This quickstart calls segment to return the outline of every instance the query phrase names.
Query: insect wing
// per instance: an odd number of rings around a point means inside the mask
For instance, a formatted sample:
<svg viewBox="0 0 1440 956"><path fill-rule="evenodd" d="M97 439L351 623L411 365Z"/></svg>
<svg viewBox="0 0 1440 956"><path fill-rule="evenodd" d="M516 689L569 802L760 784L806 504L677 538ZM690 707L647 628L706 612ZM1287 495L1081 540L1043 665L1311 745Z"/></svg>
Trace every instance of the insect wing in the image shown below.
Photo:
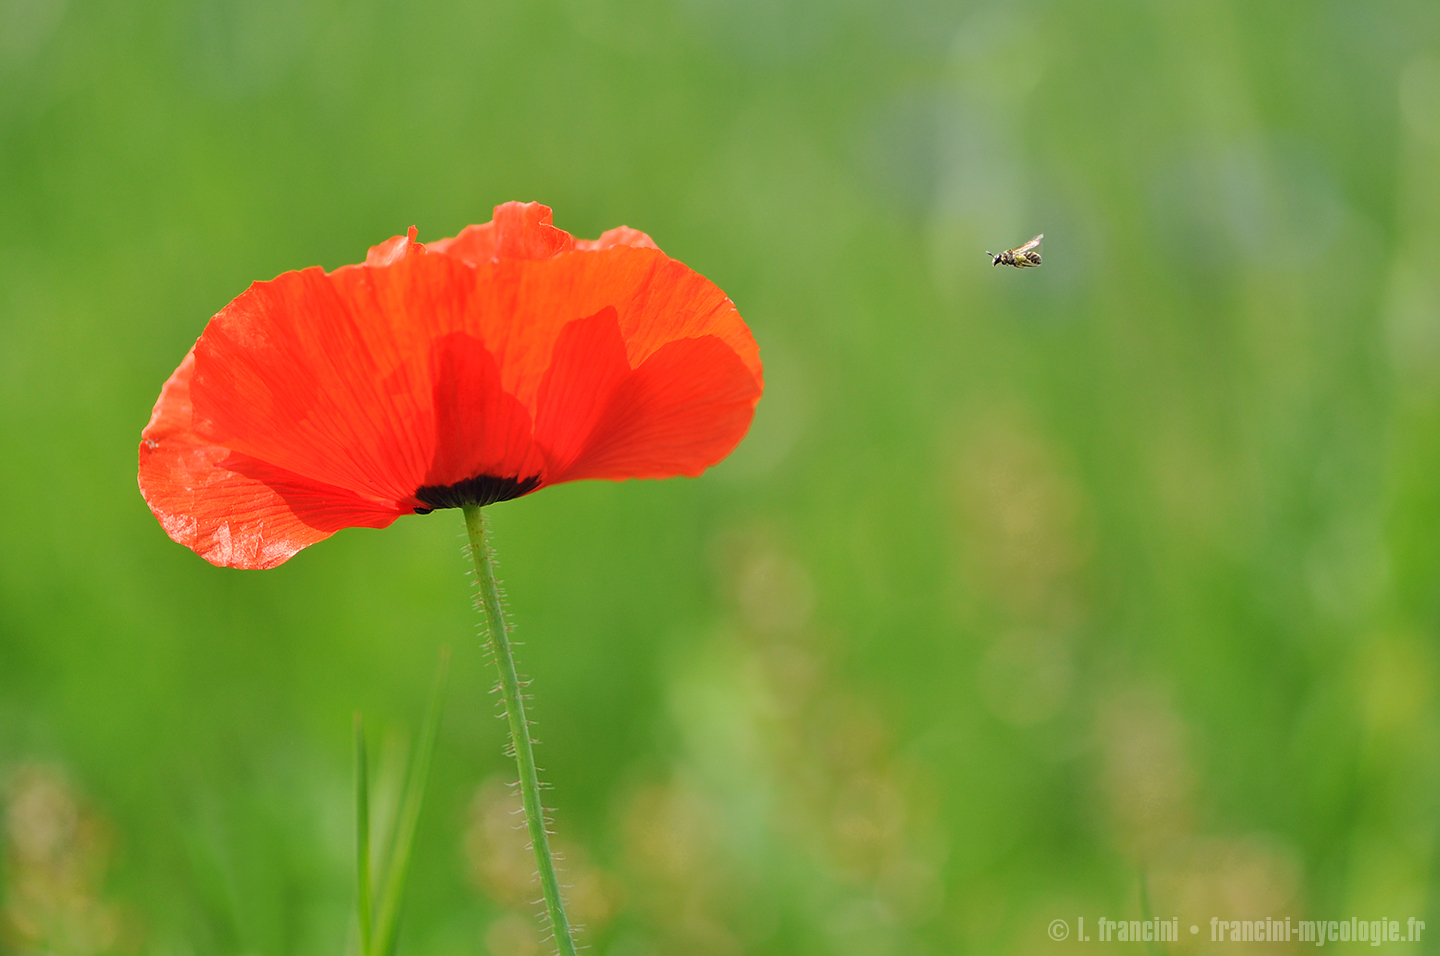
<svg viewBox="0 0 1440 956"><path fill-rule="evenodd" d="M1026 268L1040 265L1041 259L1040 254L1036 250L1044 236L1043 232L1017 248L1010 249L998 254L991 253L987 251L986 255L991 257L993 266L1002 264L1018 268Z"/></svg>

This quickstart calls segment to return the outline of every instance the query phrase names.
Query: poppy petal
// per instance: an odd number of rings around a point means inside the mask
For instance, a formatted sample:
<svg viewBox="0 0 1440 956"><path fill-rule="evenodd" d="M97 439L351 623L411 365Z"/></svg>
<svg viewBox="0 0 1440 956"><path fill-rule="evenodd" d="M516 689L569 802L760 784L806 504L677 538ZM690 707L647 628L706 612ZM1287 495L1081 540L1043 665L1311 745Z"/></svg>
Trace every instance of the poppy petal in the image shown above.
<svg viewBox="0 0 1440 956"><path fill-rule="evenodd" d="M245 568L270 568L283 562L300 550L347 526L385 527L404 511L380 507L347 491L302 478L205 440L192 432L190 386L194 368L193 348L165 385L142 437L139 453L139 485L145 499L169 537L190 548L214 565Z"/></svg>
<svg viewBox="0 0 1440 956"><path fill-rule="evenodd" d="M575 249L583 251L591 251L609 248L619 245L658 249L651 237L644 233L626 226L621 226L606 231L596 240L575 240Z"/></svg>
<svg viewBox="0 0 1440 956"><path fill-rule="evenodd" d="M451 485L479 475L522 479L541 476L544 460L533 440L532 420L524 406L500 389L500 372L493 356L476 337L455 332L436 341L432 353L433 402L435 426L435 455L422 483L426 487Z"/></svg>
<svg viewBox="0 0 1440 956"><path fill-rule="evenodd" d="M551 362L538 389L535 440L545 451L548 475L563 475L575 461L607 405L616 385L631 374L614 307L607 307L591 317L570 322L560 331Z"/></svg>
<svg viewBox="0 0 1440 956"><path fill-rule="evenodd" d="M365 262L367 266L384 266L389 265L409 254L412 246L416 245L417 228L411 225L406 236L396 236L368 250Z"/></svg>
<svg viewBox="0 0 1440 956"><path fill-rule="evenodd" d="M454 238L438 240L426 246L432 251L447 254L471 265L506 258L529 260L547 259L575 248L575 242L570 234L553 226L553 214L550 208L538 203L509 202L495 207L492 222L468 226Z"/></svg>
<svg viewBox="0 0 1440 956"><path fill-rule="evenodd" d="M446 256L428 254L413 244L406 255L383 267L346 267L328 275L317 269L287 273L268 283L256 283L211 320L195 349L194 400L197 431L207 439L306 478L345 488L360 496L399 503L409 500L430 470L435 451L434 390L430 355L433 342L458 329L473 282L470 269Z"/></svg>
<svg viewBox="0 0 1440 956"><path fill-rule="evenodd" d="M566 472L549 478L550 483L591 478L619 479L667 477L677 475L695 476L725 457L747 432L761 388L738 354L715 335L670 342L657 351L616 386L581 453Z"/></svg>
<svg viewBox="0 0 1440 956"><path fill-rule="evenodd" d="M622 245L596 251L566 253L544 261L499 260L478 267L467 326L484 341L501 368L502 388L537 414L537 391L551 363L560 332L570 321L594 315L607 307L614 308L631 369L640 365L662 346L679 338L717 336L740 358L758 384L762 379L757 346L729 299L711 282L655 249Z"/></svg>

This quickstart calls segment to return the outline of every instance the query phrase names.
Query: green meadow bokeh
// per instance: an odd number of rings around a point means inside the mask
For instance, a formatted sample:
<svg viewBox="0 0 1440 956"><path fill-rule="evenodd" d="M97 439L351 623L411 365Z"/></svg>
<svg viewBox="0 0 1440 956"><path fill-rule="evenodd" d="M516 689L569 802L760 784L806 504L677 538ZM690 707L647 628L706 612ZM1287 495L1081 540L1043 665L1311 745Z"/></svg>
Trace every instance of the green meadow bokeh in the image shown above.
<svg viewBox="0 0 1440 956"><path fill-rule="evenodd" d="M0 953L330 955L354 946L350 720L359 709L372 729L383 818L442 644L455 648L449 696L406 899L401 954L541 954L508 765L470 597L458 511L341 533L270 572L217 570L166 538L136 491L136 444L160 387L212 315L252 281L316 263L334 269L415 223L422 241L451 235L508 199L541 200L579 237L628 223L727 290L760 341L767 385L750 437L700 480L565 485L492 508L493 535L539 720L540 754L584 940L596 956L1027 953L1074 950L1076 919L1178 918L1177 952L1210 951L1209 919L1426 918L1435 931L1440 761L1440 8L1428 0L1231 3L666 0L382 4L368 0L0 0L0 764ZM994 269L984 256L1045 232L1043 268Z"/></svg>

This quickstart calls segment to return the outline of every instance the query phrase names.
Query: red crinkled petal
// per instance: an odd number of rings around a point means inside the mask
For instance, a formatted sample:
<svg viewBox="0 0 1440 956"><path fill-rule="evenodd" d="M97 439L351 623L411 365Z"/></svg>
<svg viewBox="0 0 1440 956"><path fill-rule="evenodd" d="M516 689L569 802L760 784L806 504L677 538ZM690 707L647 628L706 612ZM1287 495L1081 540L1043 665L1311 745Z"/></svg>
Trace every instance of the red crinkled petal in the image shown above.
<svg viewBox="0 0 1440 956"><path fill-rule="evenodd" d="M499 258L544 259L572 250L591 251L619 246L659 248L646 233L624 226L607 230L596 240L576 240L564 231L553 226L553 212L540 203L509 202L495 208L494 219L488 223L468 226L456 237L428 243L427 249L453 256L473 266ZM371 250L366 264L381 265L392 261L403 240L398 237Z"/></svg>
<svg viewBox="0 0 1440 956"><path fill-rule="evenodd" d="M545 451L549 482L561 480L584 450L617 385L632 374L614 307L607 307L593 316L568 323L560 332L549 365L537 393L536 441Z"/></svg>
<svg viewBox="0 0 1440 956"><path fill-rule="evenodd" d="M407 236L396 236L368 250L364 265L376 267L389 265L402 258L406 255L410 245L416 243L417 229L413 224L408 231Z"/></svg>
<svg viewBox="0 0 1440 956"><path fill-rule="evenodd" d="M757 346L729 299L713 283L653 248L620 245L601 250L569 252L543 261L497 260L478 267L476 285L467 322L496 358L501 370L502 387L535 413L537 391L552 360L561 330L574 319L591 316L608 307L614 308L630 368L636 368L669 341L712 335L724 342L748 369L757 386L763 387Z"/></svg>
<svg viewBox="0 0 1440 956"><path fill-rule="evenodd" d="M647 234L626 226L621 226L606 231L596 240L575 240L575 249L585 251L590 251L609 248L620 245L659 249L653 241Z"/></svg>
<svg viewBox="0 0 1440 956"><path fill-rule="evenodd" d="M139 485L145 499L169 536L217 566L266 569L280 564L304 548L347 526L387 527L402 511L380 507L344 490L304 479L200 438L192 431L190 388L195 359L193 348L165 385L142 437L139 454Z"/></svg>
<svg viewBox="0 0 1440 956"><path fill-rule="evenodd" d="M434 458L421 484L425 486L448 485L479 475L529 478L542 474L544 459L534 441L531 416L517 400L501 390L499 370L493 357L477 338L463 333L453 333L438 340L431 351L436 440Z"/></svg>
<svg viewBox="0 0 1440 956"><path fill-rule="evenodd" d="M567 324L561 332L537 397L536 441L546 449L546 484L586 478L636 478L696 475L728 454L748 430L761 387L735 352L716 336L684 339L667 344L633 371L628 364L615 310L608 307L594 316Z"/></svg>
<svg viewBox="0 0 1440 956"><path fill-rule="evenodd" d="M495 208L492 222L465 227L455 238L439 240L427 246L430 250L447 254L473 265L501 258L536 260L548 258L575 248L576 244L570 234L553 226L553 213L549 208L538 203L508 202Z"/></svg>
<svg viewBox="0 0 1440 956"><path fill-rule="evenodd" d="M364 264L325 273L316 267L255 284L214 317L162 396L142 447L141 481L147 500L172 536L219 563L269 567L346 524L379 526L406 511L511 497L560 480L694 475L723 458L744 435L764 385L757 346L729 299L712 283L660 252L647 235L623 226L580 244L552 225L548 207L511 203L497 208L494 221L425 247L415 242L414 230L372 248Z"/></svg>
<svg viewBox="0 0 1440 956"><path fill-rule="evenodd" d="M736 353L716 335L678 340L664 345L614 387L582 450L566 471L548 478L549 483L590 478L620 479L696 476L728 455L748 430L762 388Z"/></svg>
<svg viewBox="0 0 1440 956"><path fill-rule="evenodd" d="M386 267L346 267L328 275L317 269L285 274L270 282L254 285L213 318L196 347L194 398L197 431L208 439L307 478L339 486L363 496L401 504L411 500L437 463L436 373L442 364L433 353L444 336L463 331L462 319L473 288L473 271L449 257L428 254L416 244L408 254Z"/></svg>

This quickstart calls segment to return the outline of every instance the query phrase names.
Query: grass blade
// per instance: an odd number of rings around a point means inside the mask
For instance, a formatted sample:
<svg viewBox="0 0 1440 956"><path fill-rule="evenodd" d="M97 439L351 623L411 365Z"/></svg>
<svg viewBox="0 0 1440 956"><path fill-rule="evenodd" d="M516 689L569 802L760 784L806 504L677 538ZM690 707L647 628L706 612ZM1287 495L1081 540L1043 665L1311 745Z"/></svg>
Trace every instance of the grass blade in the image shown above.
<svg viewBox="0 0 1440 956"><path fill-rule="evenodd" d="M364 956L391 956L395 943L400 903L407 875L409 859L437 737L450 657L449 648L443 646L417 749L407 773L382 895L371 942L373 947Z"/></svg>
<svg viewBox="0 0 1440 956"><path fill-rule="evenodd" d="M357 711L354 721L355 734L356 792L356 837L358 896L358 914L360 929L360 956L370 956L373 925L373 892L371 882L369 800L367 756L362 717Z"/></svg>

